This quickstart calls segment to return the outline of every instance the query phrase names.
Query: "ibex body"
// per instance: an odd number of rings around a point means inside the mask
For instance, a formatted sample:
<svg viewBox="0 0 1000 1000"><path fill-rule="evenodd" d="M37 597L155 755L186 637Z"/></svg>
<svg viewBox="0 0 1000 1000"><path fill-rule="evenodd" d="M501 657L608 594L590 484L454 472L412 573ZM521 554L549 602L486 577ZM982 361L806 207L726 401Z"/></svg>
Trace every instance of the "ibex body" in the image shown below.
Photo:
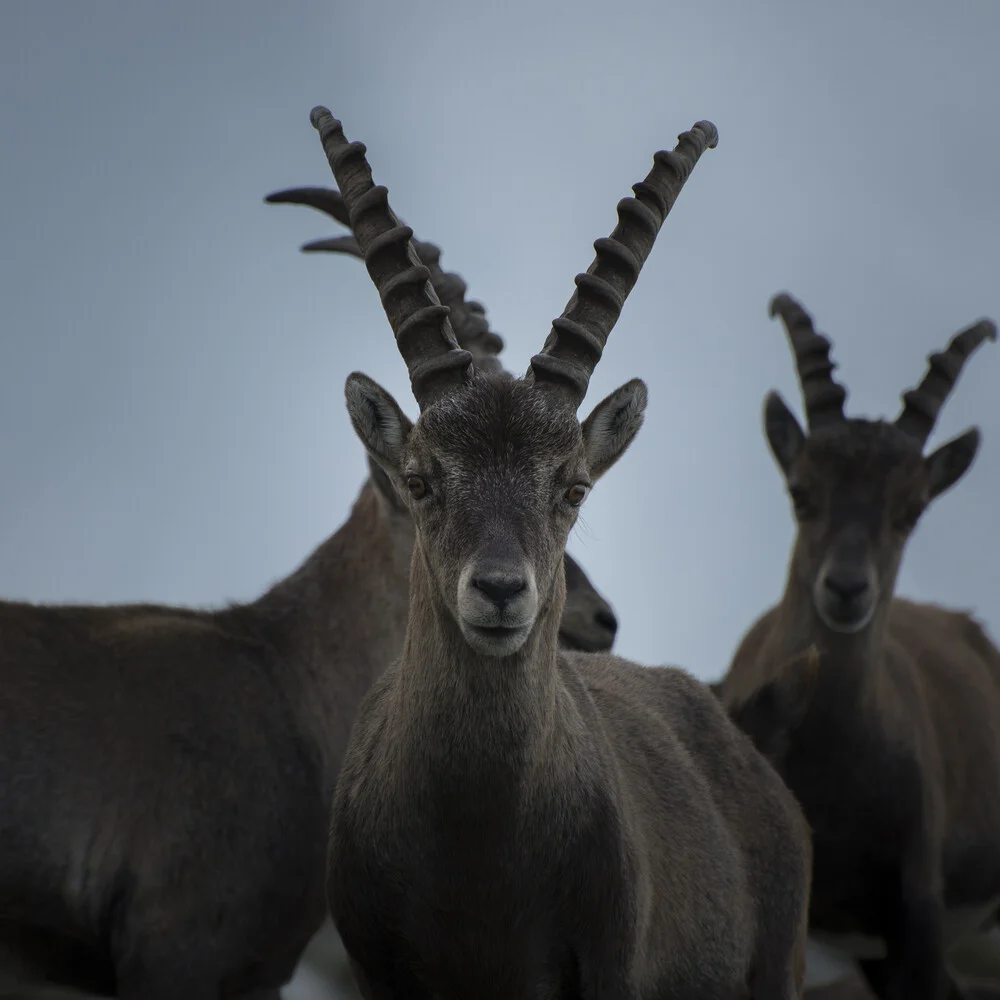
<svg viewBox="0 0 1000 1000"><path fill-rule="evenodd" d="M995 325L985 320L954 337L946 352L933 355L924 383L904 395L904 409L895 423L844 418L845 390L833 380L828 343L796 301L782 294L771 305L784 321L797 359L809 423L808 436L776 392L767 396L765 432L791 496L799 526L783 600L755 622L738 649L721 689L726 708L773 760L802 805L814 834L814 866L811 920L813 934L838 942L857 955L876 994L895 1000L937 1000L953 994L945 963L946 941L976 930L1000 903L1000 653L971 615L893 597L904 545L927 505L965 474L978 450L979 432L973 428L924 457L922 448L967 356L984 340L996 338ZM810 671L797 668L805 650L812 650Z"/></svg>
<svg viewBox="0 0 1000 1000"><path fill-rule="evenodd" d="M371 457L407 495L416 528L409 619L401 657L376 684L360 710L338 784L332 822L328 888L331 911L365 995L373 1000L564 998L790 998L799 994L810 852L801 813L775 772L729 720L706 687L678 669L647 669L611 656L560 653L555 640L566 587L562 561L566 539L590 487L624 452L641 425L647 395L642 381L629 382L600 403L582 425L575 415L608 334L669 209L702 151L716 141L714 125L699 122L673 153L658 153L653 171L619 207L620 222L611 239L597 241L598 256L525 379L478 371L458 343L381 188L373 186L361 143L348 143L329 111L312 112L369 268L407 364L422 416L412 425L389 394L360 373L347 379L347 410Z"/></svg>
<svg viewBox="0 0 1000 1000"><path fill-rule="evenodd" d="M27 976L132 1000L273 997L291 975L302 951L325 916L324 879L330 802L354 713L371 682L400 651L406 623L413 528L408 510L386 475L374 465L346 523L293 574L252 603L210 612L149 605L72 607L0 602L0 953L16 958ZM575 564L574 615L559 637L573 648L610 648L615 618ZM481 321L459 327L470 348L491 365L502 341L485 339Z"/></svg>

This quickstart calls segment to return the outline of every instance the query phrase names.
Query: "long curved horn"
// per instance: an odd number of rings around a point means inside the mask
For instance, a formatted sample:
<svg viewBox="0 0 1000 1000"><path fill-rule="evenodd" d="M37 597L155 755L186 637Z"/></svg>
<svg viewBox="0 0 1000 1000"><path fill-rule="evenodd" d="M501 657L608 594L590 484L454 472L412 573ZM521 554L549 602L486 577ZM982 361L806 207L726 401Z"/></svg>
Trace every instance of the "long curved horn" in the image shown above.
<svg viewBox="0 0 1000 1000"><path fill-rule="evenodd" d="M491 329L485 317L485 308L479 302L465 299L467 286L460 274L443 270L440 264L441 250L433 243L412 239L412 243L421 261L429 270L431 283L440 301L451 310L449 317L459 345L473 352L476 366L483 370L499 370L503 367L495 358L503 351L504 343L502 337ZM350 226L348 212L339 191L327 188L307 187L281 190L266 196L265 202L275 204L301 204L323 212L345 226ZM331 252L348 254L364 260L364 256L354 236L339 236L312 241L301 246L303 252Z"/></svg>
<svg viewBox="0 0 1000 1000"><path fill-rule="evenodd" d="M831 344L826 337L816 332L812 319L799 302L787 293L780 293L772 298L769 305L769 313L772 318L779 316L784 324L794 355L806 413L807 425L810 430L845 420L843 410L847 390L834 379L832 373L836 366L829 356Z"/></svg>
<svg viewBox="0 0 1000 1000"><path fill-rule="evenodd" d="M421 263L412 244L412 229L401 224L388 204L387 188L374 185L364 143L347 141L341 123L323 106L313 108L309 119L317 131L350 218L351 226L396 338L398 348L407 364L414 396L421 411L468 380L473 372L472 355L459 347L448 316L449 308L441 303L430 282L429 268Z"/></svg>
<svg viewBox="0 0 1000 1000"><path fill-rule="evenodd" d="M596 257L587 272L576 276L576 290L562 314L554 321L541 353L531 359L528 378L557 384L576 408L586 395L590 378L601 356L608 337L619 317L625 301L635 284L661 227L691 172L704 151L717 145L719 132L710 121L698 121L691 130L679 135L674 151L659 151L654 156L654 166L643 182L633 185L634 197L624 198L617 205L619 221L610 237L595 240Z"/></svg>
<svg viewBox="0 0 1000 1000"><path fill-rule="evenodd" d="M927 373L917 388L902 393L903 408L895 422L896 426L916 439L924 446L933 430L939 411L953 389L964 364L972 354L985 340L997 340L997 325L991 320L983 319L953 336L945 351L932 353L928 358L929 364Z"/></svg>

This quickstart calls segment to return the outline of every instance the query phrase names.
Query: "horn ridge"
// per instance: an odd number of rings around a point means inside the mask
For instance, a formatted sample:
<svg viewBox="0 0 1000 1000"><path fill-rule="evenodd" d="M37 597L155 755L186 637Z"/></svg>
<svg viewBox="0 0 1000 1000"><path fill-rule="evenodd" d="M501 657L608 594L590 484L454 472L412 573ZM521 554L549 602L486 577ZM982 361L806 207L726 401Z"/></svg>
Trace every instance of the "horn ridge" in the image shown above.
<svg viewBox="0 0 1000 1000"><path fill-rule="evenodd" d="M374 184L364 142L348 141L341 124L325 107L318 106L310 113L310 121L317 130L368 271L380 295L384 309L409 372L412 390L421 410L464 383L472 374L472 355L460 348L448 318L449 309L440 302L429 279L429 271L419 258L411 241L412 231L400 222L389 205L386 187Z"/></svg>
<svg viewBox="0 0 1000 1000"><path fill-rule="evenodd" d="M585 273L577 275L575 292L560 317L553 322L541 353L533 357L526 378L557 385L575 408L582 402L594 370L602 355L608 336L615 325L663 224L698 160L705 150L717 146L719 132L711 122L699 121L689 131L679 134L676 149L654 153L652 168L644 180L632 185L634 197L622 199L617 205L618 222L611 236L594 241L595 259Z"/></svg>
<svg viewBox="0 0 1000 1000"><path fill-rule="evenodd" d="M965 363L986 340L996 341L997 337L997 326L992 320L982 319L956 334L943 352L935 352L928 356L928 370L920 384L902 393L903 407L895 422L897 427L916 439L921 445L925 444L933 430L940 410L954 388Z"/></svg>
<svg viewBox="0 0 1000 1000"><path fill-rule="evenodd" d="M774 296L769 303L769 314L782 320L794 356L805 408L808 428L813 430L821 426L840 422L845 419L843 409L847 394L846 389L834 379L833 374L837 366L830 357L831 343L826 337L816 332L812 318L799 302L785 291Z"/></svg>

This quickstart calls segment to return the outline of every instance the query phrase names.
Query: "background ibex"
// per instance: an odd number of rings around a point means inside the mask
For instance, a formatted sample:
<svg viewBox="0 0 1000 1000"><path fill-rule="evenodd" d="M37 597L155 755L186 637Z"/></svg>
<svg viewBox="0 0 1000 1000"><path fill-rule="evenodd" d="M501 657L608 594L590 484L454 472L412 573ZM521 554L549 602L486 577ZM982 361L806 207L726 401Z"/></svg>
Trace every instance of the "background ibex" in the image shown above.
<svg viewBox="0 0 1000 1000"><path fill-rule="evenodd" d="M783 320L795 355L808 423L808 436L777 393L768 394L764 409L765 435L788 486L798 525L784 596L747 632L722 683L722 696L730 713L768 753L801 803L813 830L814 858L811 929L845 943L857 956L877 996L897 1000L935 1000L958 995L945 966L946 941L987 921L1000 903L1000 653L970 614L893 597L905 543L927 506L968 471L979 445L979 431L972 428L924 457L923 448L967 357L986 339L996 339L996 326L986 319L956 335L944 352L931 355L928 373L917 389L903 393L903 410L894 423L844 417L845 389L832 378L829 340L815 332L809 315L788 295L778 295L770 309ZM810 673L785 666L808 648L815 653Z"/></svg>
<svg viewBox="0 0 1000 1000"><path fill-rule="evenodd" d="M323 879L330 800L354 712L372 680L399 652L406 620L413 527L405 506L382 471L374 465L347 522L294 572L253 603L209 611L151 605L46 606L0 602L0 950L18 960L21 975L125 998L274 996L291 975L302 950L325 916ZM577 565L571 573L583 607L563 637L573 648L609 648L614 634L614 619ZM466 310L480 321L459 325L459 335L488 366L503 343L484 326L480 310Z"/></svg>
<svg viewBox="0 0 1000 1000"><path fill-rule="evenodd" d="M367 998L437 998L735 996L790 998L799 994L810 852L801 813L779 779L704 686L680 670L639 666L607 656L558 653L556 635L565 592L562 560L567 536L592 483L616 462L640 428L646 404L645 384L634 379L603 400L581 426L576 416L595 366L660 227L703 150L716 144L715 126L700 121L671 153L657 153L652 171L618 207L620 221L611 238L596 241L597 257L524 379L476 371L471 354L461 349L383 187L374 186L362 143L350 143L325 107L311 113L407 368L422 415L413 425L386 391L357 372L346 383L348 411L366 450L407 497L416 527L409 620L401 656L362 705L338 785L333 812L328 889L331 911Z"/></svg>

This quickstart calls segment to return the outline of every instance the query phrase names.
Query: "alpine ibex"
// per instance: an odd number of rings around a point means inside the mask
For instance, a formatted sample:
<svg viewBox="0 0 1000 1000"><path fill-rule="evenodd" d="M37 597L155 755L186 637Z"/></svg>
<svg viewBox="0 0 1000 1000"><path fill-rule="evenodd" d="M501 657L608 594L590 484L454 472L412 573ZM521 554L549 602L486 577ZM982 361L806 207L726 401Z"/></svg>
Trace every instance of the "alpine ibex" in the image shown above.
<svg viewBox="0 0 1000 1000"><path fill-rule="evenodd" d="M328 881L330 909L363 991L371 1000L590 998L594 1000L714 997L790 998L799 995L810 850L804 821L790 793L704 685L676 668L645 668L608 655L560 653L555 640L564 599L563 553L568 534L592 485L624 452L642 424L647 392L641 380L630 381L601 402L581 425L575 415L609 334L668 213L699 156L718 139L713 124L699 121L618 206L620 222L610 238L596 241L597 256L524 379L476 369L472 356L461 348L384 188L374 186L362 143L349 143L328 110L311 113L408 371L421 414L413 425L387 391L357 372L346 380L347 407L359 439L407 500L416 528L409 617L401 658L387 670L360 708L334 799Z"/></svg>
<svg viewBox="0 0 1000 1000"><path fill-rule="evenodd" d="M798 798L813 830L814 862L810 928L816 937L840 942L857 956L873 989L882 999L931 1000L959 994L945 967L945 942L985 921L1000 903L1000 653L971 615L893 596L905 543L930 502L955 484L971 466L980 441L977 428L968 430L924 457L923 448L968 356L997 329L985 319L956 335L944 352L931 354L929 370L918 388L903 393L903 409L894 423L844 417L845 389L834 380L829 343L799 304L783 293L771 302L771 314L782 317L795 357L809 426L807 435L777 392L765 397L764 426L770 449L786 481L798 526L783 598L754 624L742 641L722 685L722 698L732 717L756 738ZM809 648L815 656L808 674L787 665Z"/></svg>
<svg viewBox="0 0 1000 1000"><path fill-rule="evenodd" d="M373 465L347 522L294 572L253 603L209 611L147 605L82 607L0 602L0 955L17 960L19 975L133 1000L275 997L325 916L324 879L330 801L354 713L369 684L400 651L406 622L413 529L408 510L383 472ZM582 612L561 636L570 646L609 648L615 621L586 621ZM479 323L459 324L459 336L488 363L503 343ZM606 609L578 566L573 568L581 608Z"/></svg>

